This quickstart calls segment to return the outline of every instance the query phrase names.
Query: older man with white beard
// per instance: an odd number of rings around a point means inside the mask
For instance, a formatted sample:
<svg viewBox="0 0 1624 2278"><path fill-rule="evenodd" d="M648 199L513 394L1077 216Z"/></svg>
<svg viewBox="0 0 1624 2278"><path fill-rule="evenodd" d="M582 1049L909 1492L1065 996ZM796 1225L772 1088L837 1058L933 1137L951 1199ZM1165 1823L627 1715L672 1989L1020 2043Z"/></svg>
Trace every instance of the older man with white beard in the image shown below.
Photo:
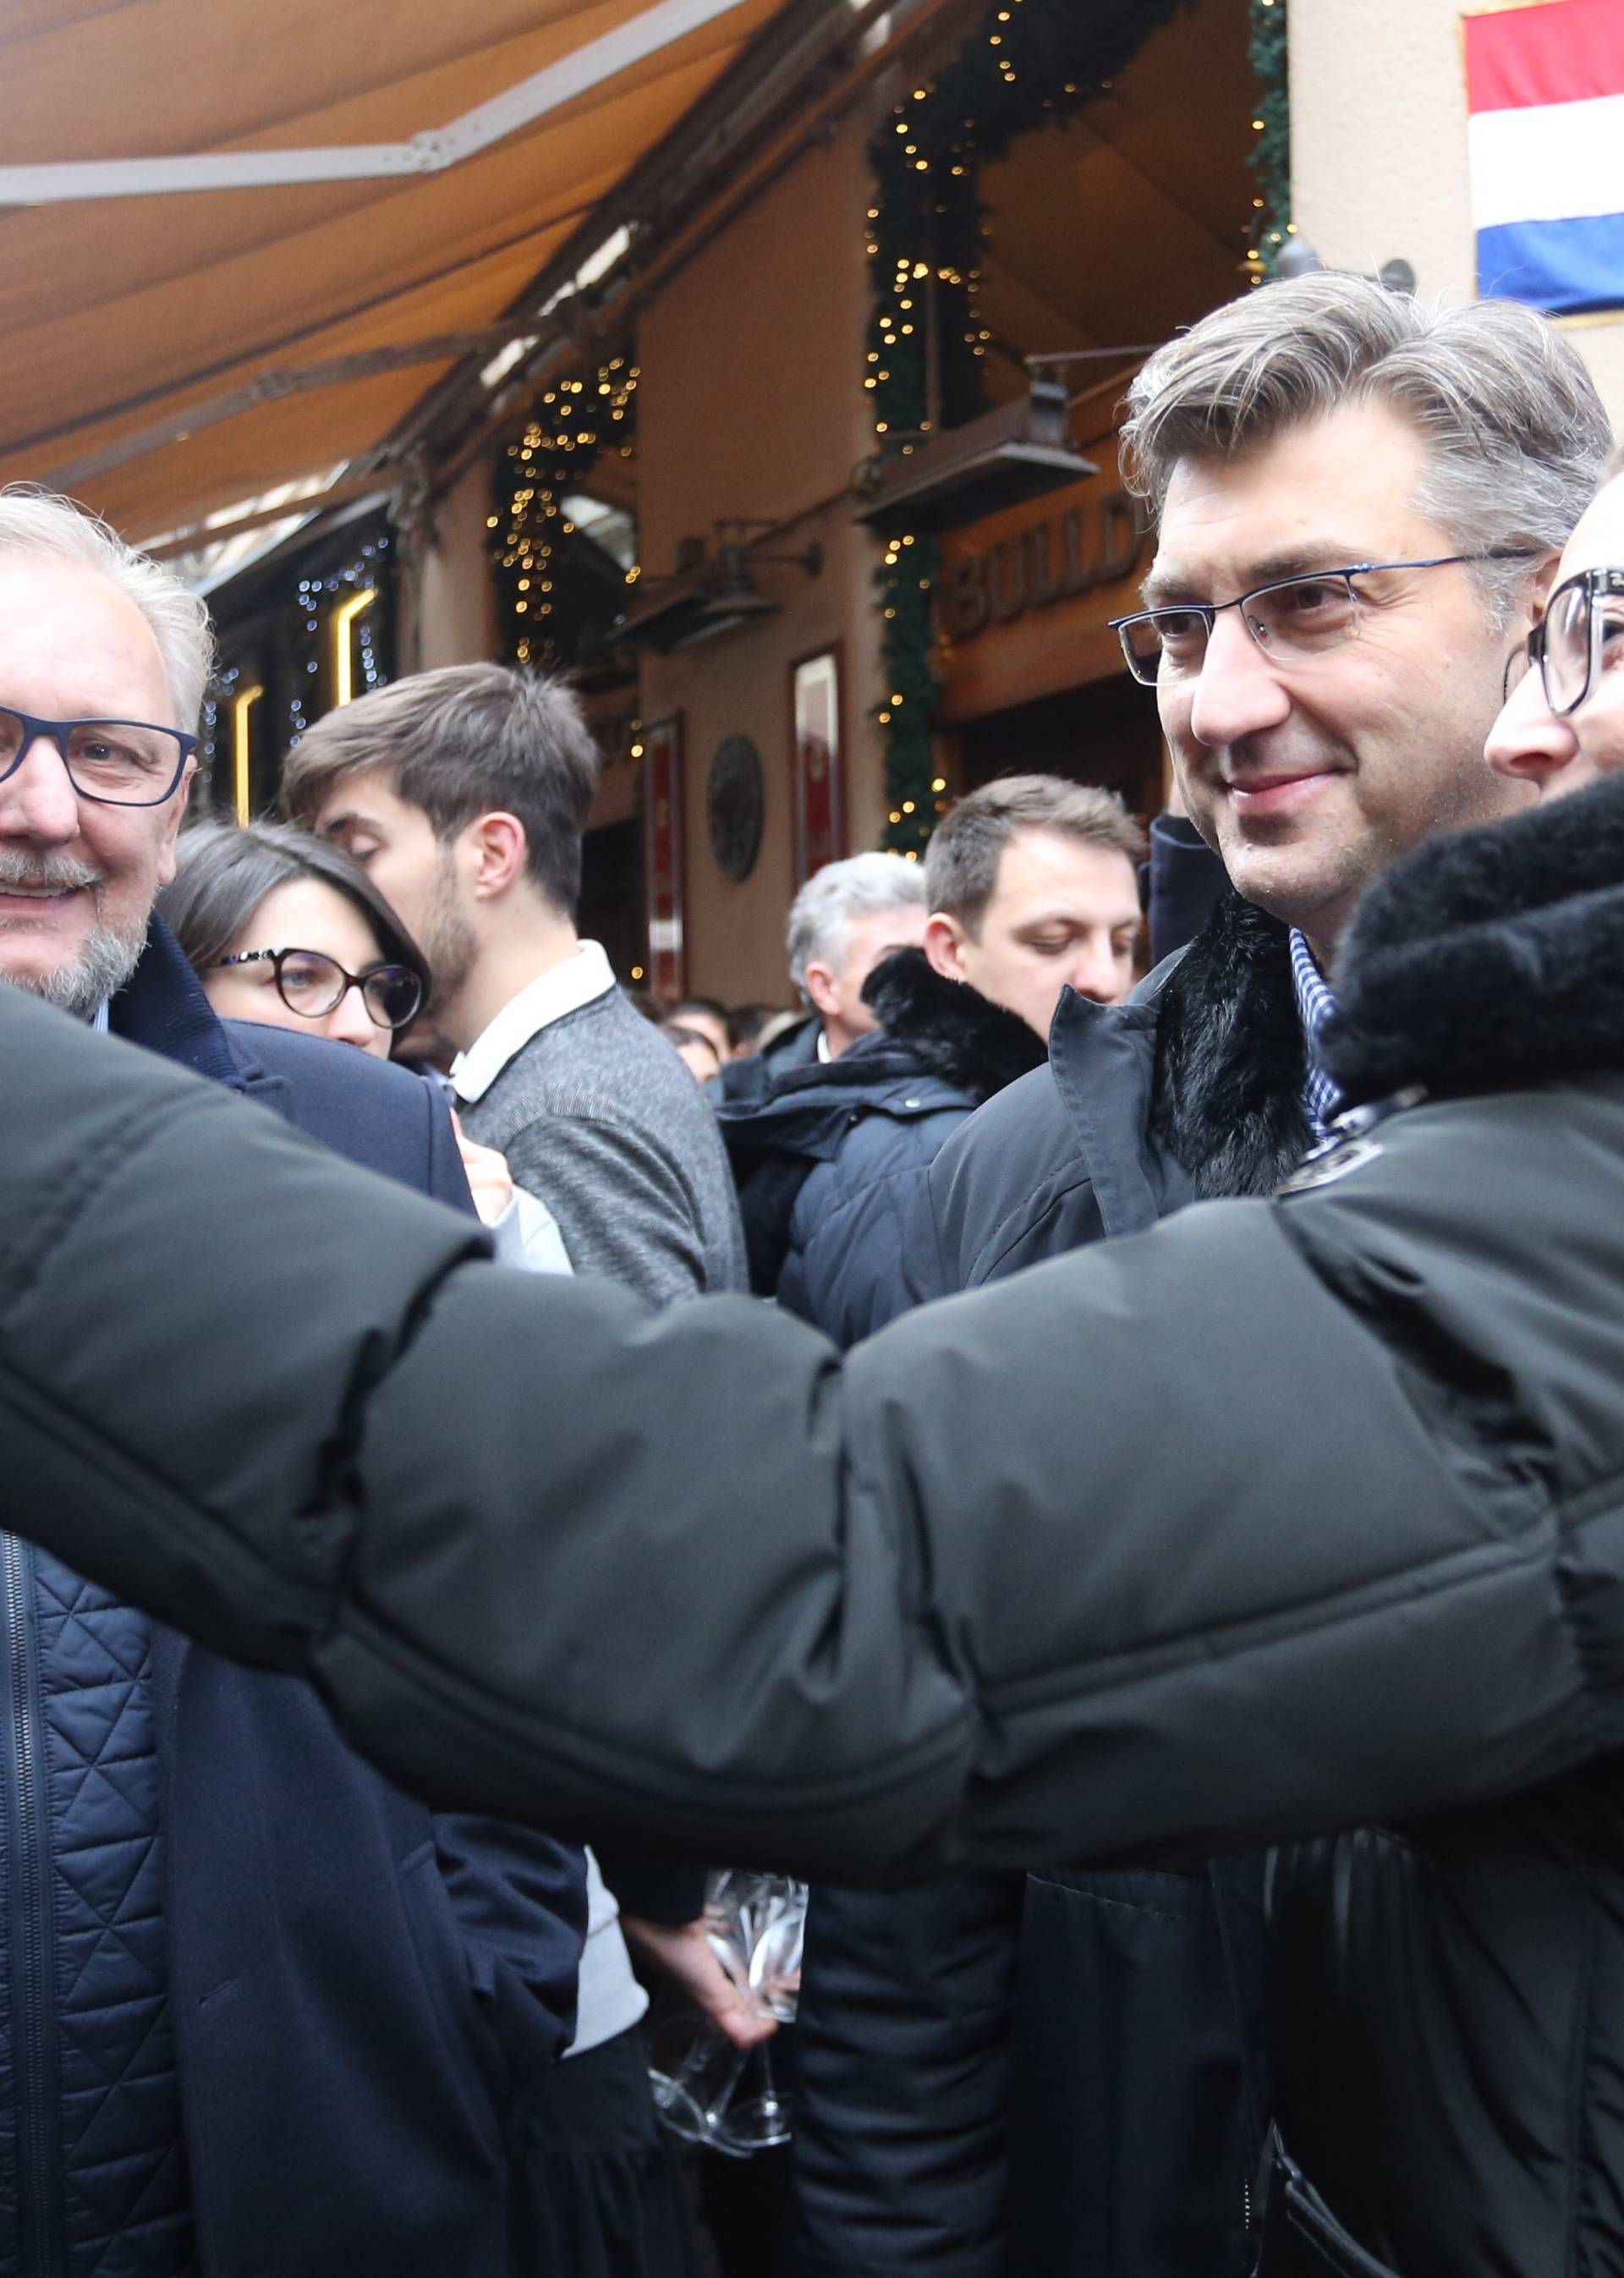
<svg viewBox="0 0 1624 2278"><path fill-rule="evenodd" d="M265 2268L508 2278L508 2128L520 2088L542 2075L569 2036L586 1907L580 1850L485 1822L431 1816L351 1754L307 1686L218 1662L15 1535L2 1534L0 1848L9 1876L0 1989L0 2263L35 2272L89 2268L133 2278ZM343 1153L466 1212L470 1206L447 1114L431 1085L366 1054L272 1028L221 1023L151 905L172 874L212 646L205 608L182 585L64 501L0 490L0 978L264 1105ZM253 1372L254 1277L242 1286L242 1367Z"/></svg>

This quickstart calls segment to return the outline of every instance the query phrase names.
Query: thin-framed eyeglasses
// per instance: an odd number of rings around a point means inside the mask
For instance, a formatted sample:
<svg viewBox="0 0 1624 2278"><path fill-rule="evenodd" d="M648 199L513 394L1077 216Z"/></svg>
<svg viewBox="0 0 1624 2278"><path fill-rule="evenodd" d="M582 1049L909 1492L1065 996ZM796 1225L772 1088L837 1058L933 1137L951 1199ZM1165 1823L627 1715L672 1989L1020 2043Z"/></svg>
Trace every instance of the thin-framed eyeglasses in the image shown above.
<svg viewBox="0 0 1624 2278"><path fill-rule="evenodd" d="M194 735L150 723L99 719L54 721L32 716L11 707L0 707L0 784L20 768L34 741L42 737L55 744L76 793L96 803L133 806L158 806L173 795L199 739Z"/></svg>
<svg viewBox="0 0 1624 2278"><path fill-rule="evenodd" d="M1502 694L1507 699L1535 664L1539 666L1545 707L1554 715L1566 716L1579 709L1591 694L1609 647L1619 653L1624 638L1624 570L1597 567L1582 571L1554 587L1548 599L1543 618L1507 657Z"/></svg>
<svg viewBox="0 0 1624 2278"><path fill-rule="evenodd" d="M328 954L293 946L238 953L217 960L220 967L235 967L267 962L272 967L274 985L283 1003L296 1014L314 1020L323 1018L335 1011L351 989L358 990L369 1016L376 1026L393 1031L409 1025L422 1008L424 993L422 978L408 966L385 961L371 966L361 975L353 975Z"/></svg>
<svg viewBox="0 0 1624 2278"><path fill-rule="evenodd" d="M1305 663L1359 638L1363 601L1355 581L1381 572L1535 558L1529 548L1497 548L1469 554L1384 562L1361 562L1267 582L1221 604L1186 602L1160 606L1109 621L1118 634L1130 671L1143 684L1153 686L1201 671L1217 615L1234 608L1256 647L1274 662Z"/></svg>

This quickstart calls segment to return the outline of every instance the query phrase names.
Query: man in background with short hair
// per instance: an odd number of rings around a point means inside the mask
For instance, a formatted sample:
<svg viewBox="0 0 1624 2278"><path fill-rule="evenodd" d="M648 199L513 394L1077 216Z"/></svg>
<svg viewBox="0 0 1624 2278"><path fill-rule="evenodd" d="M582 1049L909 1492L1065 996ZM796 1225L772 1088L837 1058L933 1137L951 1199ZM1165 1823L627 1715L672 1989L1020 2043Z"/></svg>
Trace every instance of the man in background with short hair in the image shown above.
<svg viewBox="0 0 1624 2278"><path fill-rule="evenodd" d="M878 1024L863 994L864 985L874 967L898 949L919 944L929 905L923 868L894 853L865 852L822 867L797 895L789 915L786 947L791 981L817 1017L815 1053L820 1061L832 1061Z"/></svg>
<svg viewBox="0 0 1624 2278"><path fill-rule="evenodd" d="M431 965L436 1023L459 1050L451 1072L468 1135L506 1154L515 1181L548 1203L577 1273L606 1273L658 1303L743 1286L743 1251L730 1179L709 1108L670 1047L624 998L601 946L576 935L583 831L599 776L600 759L576 698L560 681L480 662L407 677L324 716L287 755L281 793L286 813L358 859L415 935Z"/></svg>
<svg viewBox="0 0 1624 2278"><path fill-rule="evenodd" d="M715 1063L712 1075L730 1061L733 1052L728 1011L718 999L710 997L690 996L679 1000L666 1011L665 1024L674 1024L698 1035L710 1044Z"/></svg>
<svg viewBox="0 0 1624 2278"><path fill-rule="evenodd" d="M893 949L866 973L856 1006L846 1006L847 970L896 929L895 911L850 919L817 941L815 894L827 871L802 892L790 929L791 963L814 1003L828 997L824 1031L845 1038L837 1055L781 1073L753 1103L723 1105L721 1120L741 1190L754 1286L847 1344L876 1328L903 1301L897 1273L903 1229L923 1174L943 1143L985 1100L1043 1061L1048 1021L1068 986L1098 1003L1119 1002L1131 986L1140 925L1135 866L1143 837L1116 794L1050 776L1028 775L998 780L961 799L935 832L923 870L921 946Z"/></svg>
<svg viewBox="0 0 1624 2278"><path fill-rule="evenodd" d="M431 967L433 1021L458 1050L450 1072L468 1136L505 1154L515 1185L541 1197L556 1218L574 1272L616 1279L658 1304L744 1287L743 1245L731 1178L710 1103L671 1044L621 992L601 945L576 934L583 827L598 781L600 759L576 697L562 682L490 662L410 676L323 717L287 755L280 794L287 814L357 859L414 934ZM702 1872L623 1853L606 1858L591 1884L592 1952L620 1901L626 1934L734 2037L746 2043L773 2030L765 2007L731 1984L704 1938ZM640 2126L647 2097L626 2074L623 2034L594 2055L605 2075L602 2092L629 2095Z"/></svg>
<svg viewBox="0 0 1624 2278"><path fill-rule="evenodd" d="M927 910L922 867L892 853L868 852L826 864L799 890L789 908L785 949L789 975L807 1016L782 1028L764 1049L728 1062L718 1085L717 1103L759 1105L779 1078L796 1068L832 1061L875 1025L875 1015L861 996L864 983L875 965L896 949L919 944Z"/></svg>

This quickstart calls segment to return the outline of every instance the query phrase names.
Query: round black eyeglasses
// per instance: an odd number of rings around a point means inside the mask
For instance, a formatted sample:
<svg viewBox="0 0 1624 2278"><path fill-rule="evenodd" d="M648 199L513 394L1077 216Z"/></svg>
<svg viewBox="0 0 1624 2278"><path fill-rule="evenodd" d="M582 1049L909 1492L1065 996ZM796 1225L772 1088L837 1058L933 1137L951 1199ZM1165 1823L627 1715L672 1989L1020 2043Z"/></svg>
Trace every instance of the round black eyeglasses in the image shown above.
<svg viewBox="0 0 1624 2278"><path fill-rule="evenodd" d="M1541 621L1511 653L1504 673L1503 695L1507 699L1535 664L1539 666L1545 707L1554 715L1566 716L1578 710L1592 693L1607 648L1624 637L1624 608L1608 608L1624 596L1624 570L1600 568L1583 570L1553 588Z"/></svg>
<svg viewBox="0 0 1624 2278"><path fill-rule="evenodd" d="M422 1008L424 996L423 979L408 966L385 962L370 967L361 975L353 975L326 953L294 947L238 953L217 960L221 968L269 962L272 967L274 984L283 1003L295 1014L314 1020L332 1013L351 989L359 990L366 1012L376 1026L393 1031L409 1025Z"/></svg>
<svg viewBox="0 0 1624 2278"><path fill-rule="evenodd" d="M46 720L0 707L0 783L20 768L34 741L42 737L55 743L76 794L98 803L134 807L163 805L179 786L187 760L199 743L196 736L144 722L106 720Z"/></svg>

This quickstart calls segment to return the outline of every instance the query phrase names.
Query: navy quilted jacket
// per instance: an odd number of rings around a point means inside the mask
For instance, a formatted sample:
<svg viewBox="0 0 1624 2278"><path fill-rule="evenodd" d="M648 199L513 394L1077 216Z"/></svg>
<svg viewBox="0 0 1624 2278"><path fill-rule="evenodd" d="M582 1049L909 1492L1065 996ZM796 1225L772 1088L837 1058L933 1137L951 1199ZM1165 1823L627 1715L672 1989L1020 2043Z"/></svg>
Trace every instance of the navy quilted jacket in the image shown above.
<svg viewBox="0 0 1624 2278"><path fill-rule="evenodd" d="M150 1624L55 1560L8 1534L0 1538L5 1650L4 1830L0 1833L8 1900L0 1920L9 2001L0 2010L7 2132L15 2157L0 2198L0 2271L8 2278L127 2278L195 2268L164 1944L157 1776L149 1672Z"/></svg>
<svg viewBox="0 0 1624 2278"><path fill-rule="evenodd" d="M522 2088L568 2041L586 1910L580 1850L482 1820L432 1816L345 1748L314 1693L297 1680L237 1668L163 1630L18 1538L0 1533L0 2278L301 2278L331 2269L358 2278L504 2278L513 2251L503 2187ZM313 1038L221 1027L159 921L114 1015L115 1029L244 1092L365 1162L450 1198L461 1183L447 1120L416 1080Z"/></svg>

